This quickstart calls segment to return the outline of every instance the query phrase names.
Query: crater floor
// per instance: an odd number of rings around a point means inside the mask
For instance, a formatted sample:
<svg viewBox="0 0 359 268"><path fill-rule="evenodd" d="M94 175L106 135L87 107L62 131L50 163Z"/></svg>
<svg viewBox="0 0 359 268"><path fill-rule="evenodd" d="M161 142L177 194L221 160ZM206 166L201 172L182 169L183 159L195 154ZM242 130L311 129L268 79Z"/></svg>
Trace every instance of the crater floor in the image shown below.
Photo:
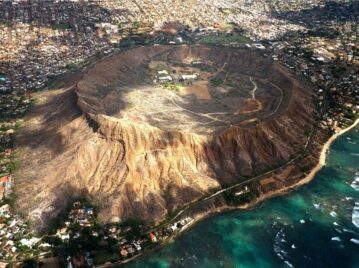
<svg viewBox="0 0 359 268"><path fill-rule="evenodd" d="M89 70L78 84L77 91L81 107L87 112L95 114L103 114L123 120L128 120L157 127L166 131L178 131L209 135L218 133L231 126L240 126L244 127L274 115L284 107L291 90L291 80L270 61L246 50L222 49L217 47L189 46L163 47L141 47L110 57L99 63Z"/></svg>

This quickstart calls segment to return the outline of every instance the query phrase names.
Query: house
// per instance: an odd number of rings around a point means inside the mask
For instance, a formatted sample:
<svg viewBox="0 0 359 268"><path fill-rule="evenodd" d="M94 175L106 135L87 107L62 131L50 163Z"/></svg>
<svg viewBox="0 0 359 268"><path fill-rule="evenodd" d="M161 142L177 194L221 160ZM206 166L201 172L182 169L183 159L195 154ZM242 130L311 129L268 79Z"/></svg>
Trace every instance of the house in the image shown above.
<svg viewBox="0 0 359 268"><path fill-rule="evenodd" d="M134 254L135 253L135 249L131 246L127 248L128 253L130 254Z"/></svg>
<svg viewBox="0 0 359 268"><path fill-rule="evenodd" d="M89 207L91 208L86 208L85 210L88 215L93 215L93 208Z"/></svg>
<svg viewBox="0 0 359 268"><path fill-rule="evenodd" d="M158 78L160 81L172 81L173 80L171 76L169 75L165 76L162 76Z"/></svg>
<svg viewBox="0 0 359 268"><path fill-rule="evenodd" d="M250 191L248 187L249 186L245 186L245 188L244 189L239 191L235 193L235 196L239 196L249 192Z"/></svg>
<svg viewBox="0 0 359 268"><path fill-rule="evenodd" d="M5 187L1 186L0 187L0 200L2 200L4 198L5 194Z"/></svg>
<svg viewBox="0 0 359 268"><path fill-rule="evenodd" d="M160 70L162 71L158 71L158 75L168 75L168 71L166 70Z"/></svg>
<svg viewBox="0 0 359 268"><path fill-rule="evenodd" d="M188 75L180 75L180 79L187 80L193 80L197 78L197 74L190 74Z"/></svg>
<svg viewBox="0 0 359 268"><path fill-rule="evenodd" d="M128 253L128 252L125 248L121 248L120 251L120 255L123 257L127 257Z"/></svg>
<svg viewBox="0 0 359 268"><path fill-rule="evenodd" d="M20 243L24 246L31 248L40 241L40 239L35 237L31 237L33 238L27 239L24 238L20 240Z"/></svg>
<svg viewBox="0 0 359 268"><path fill-rule="evenodd" d="M6 204L0 207L0 215L4 215L9 213L10 212L10 208L9 204Z"/></svg>
<svg viewBox="0 0 359 268"><path fill-rule="evenodd" d="M176 222L175 224L171 225L170 228L172 231L176 231L178 229L177 224Z"/></svg>
<svg viewBox="0 0 359 268"><path fill-rule="evenodd" d="M156 243L157 241L157 237L154 235L156 234L150 233L150 236L149 234L151 242Z"/></svg>
<svg viewBox="0 0 359 268"><path fill-rule="evenodd" d="M0 186L2 186L6 188L6 190L10 190L11 188L11 176L9 175L5 176L4 176L0 178Z"/></svg>
<svg viewBox="0 0 359 268"><path fill-rule="evenodd" d="M132 244L134 245L137 251L141 251L142 249L140 245L141 244L136 243Z"/></svg>

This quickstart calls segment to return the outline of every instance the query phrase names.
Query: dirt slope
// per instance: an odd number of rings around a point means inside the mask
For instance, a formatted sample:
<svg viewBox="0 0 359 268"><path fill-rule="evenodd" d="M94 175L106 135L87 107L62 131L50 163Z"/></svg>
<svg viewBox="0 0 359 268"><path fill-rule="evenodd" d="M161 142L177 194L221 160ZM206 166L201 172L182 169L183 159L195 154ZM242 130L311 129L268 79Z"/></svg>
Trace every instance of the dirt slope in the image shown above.
<svg viewBox="0 0 359 268"><path fill-rule="evenodd" d="M313 94L283 69L253 53L231 49L198 47L169 47L136 48L106 59L91 68L74 87L41 94L43 101L35 108L27 120L18 140L18 144L22 157L22 166L17 175L18 207L43 226L63 209L70 200L82 195L88 195L101 205L101 215L104 220L122 219L128 217L140 217L150 223L159 222L169 213L205 195L214 190L279 166L302 151L307 141L308 132L314 124ZM116 94L110 89L116 87L128 87L147 82L140 67L153 56L169 52L176 59L192 57L214 62L220 67L230 54L239 54L228 62L229 70L254 75L264 83L272 83L283 91L281 105L224 127L212 135L162 128L146 120L129 120L125 115L131 111L122 100L121 94Z"/></svg>

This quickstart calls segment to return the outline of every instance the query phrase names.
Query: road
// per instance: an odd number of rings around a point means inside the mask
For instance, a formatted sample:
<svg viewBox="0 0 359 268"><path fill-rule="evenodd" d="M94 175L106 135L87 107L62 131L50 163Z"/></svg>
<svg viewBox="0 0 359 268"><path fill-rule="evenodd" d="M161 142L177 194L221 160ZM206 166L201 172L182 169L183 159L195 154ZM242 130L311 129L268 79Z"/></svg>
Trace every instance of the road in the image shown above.
<svg viewBox="0 0 359 268"><path fill-rule="evenodd" d="M250 80L251 82L254 86L253 90L252 91L252 100L256 100L255 95L256 90L257 92L257 84L253 81L252 76L250 76Z"/></svg>

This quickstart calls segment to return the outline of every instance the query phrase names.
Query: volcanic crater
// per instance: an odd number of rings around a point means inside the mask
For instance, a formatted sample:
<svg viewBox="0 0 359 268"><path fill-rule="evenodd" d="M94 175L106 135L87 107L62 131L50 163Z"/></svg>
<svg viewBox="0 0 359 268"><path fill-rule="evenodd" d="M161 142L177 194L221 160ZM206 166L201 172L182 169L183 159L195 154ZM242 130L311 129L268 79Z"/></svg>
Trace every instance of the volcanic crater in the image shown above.
<svg viewBox="0 0 359 268"><path fill-rule="evenodd" d="M56 216L65 207L66 203L84 194L99 203L102 219L106 221L137 217L153 224L164 220L168 214L219 189L278 167L301 152L308 140L308 132L315 124L314 96L310 88L281 66L253 51L228 47L186 46L147 46L129 49L108 57L96 63L72 86L44 94L42 102L34 108L20 134L18 145L22 152L23 164L19 172L18 188L20 192L18 205L34 219L42 223ZM33 202L25 202L31 195Z"/></svg>
<svg viewBox="0 0 359 268"><path fill-rule="evenodd" d="M258 58L254 62L252 55L248 51L234 50L226 50L210 47L196 46L192 47L165 47L139 48L115 58L109 58L99 63L87 73L77 85L76 91L82 111L89 114L102 114L124 121L128 120L139 124L152 126L165 131L175 131L205 135L211 135L218 134L233 126L247 126L273 116L280 112L281 108L285 108L291 94L291 80L279 70L270 61ZM188 77L193 78L186 81L181 77ZM156 78L156 73L161 73L162 75Z"/></svg>

